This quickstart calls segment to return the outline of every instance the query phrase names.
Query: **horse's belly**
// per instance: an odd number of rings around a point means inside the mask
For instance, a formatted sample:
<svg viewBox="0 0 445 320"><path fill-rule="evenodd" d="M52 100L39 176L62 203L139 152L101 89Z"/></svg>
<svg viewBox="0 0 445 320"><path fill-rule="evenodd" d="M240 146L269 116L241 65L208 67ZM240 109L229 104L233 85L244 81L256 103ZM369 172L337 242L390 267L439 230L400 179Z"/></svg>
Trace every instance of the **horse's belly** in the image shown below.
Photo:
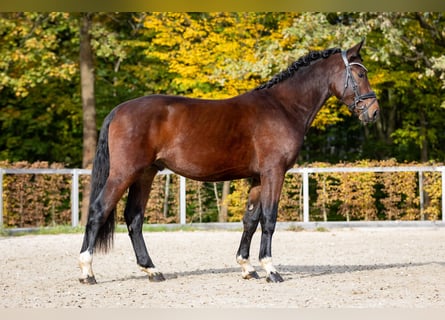
<svg viewBox="0 0 445 320"><path fill-rule="evenodd" d="M167 168L178 174L188 178L201 181L223 181L239 179L249 177L253 175L252 165L251 161L245 161L249 159L233 159L237 156L230 157L230 155L225 154L213 154L196 152L185 155L185 154L176 153L174 156L161 158L157 161Z"/></svg>

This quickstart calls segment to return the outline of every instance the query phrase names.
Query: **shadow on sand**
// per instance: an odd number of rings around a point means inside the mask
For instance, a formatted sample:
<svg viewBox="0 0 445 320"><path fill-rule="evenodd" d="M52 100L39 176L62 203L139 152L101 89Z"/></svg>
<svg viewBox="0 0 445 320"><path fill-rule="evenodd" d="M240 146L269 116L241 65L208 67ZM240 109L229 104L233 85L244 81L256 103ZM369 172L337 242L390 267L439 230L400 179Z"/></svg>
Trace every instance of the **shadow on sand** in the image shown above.
<svg viewBox="0 0 445 320"><path fill-rule="evenodd" d="M363 271L384 270L419 267L435 264L445 267L445 262L431 261L433 262L413 263L399 263L383 264L361 265L281 265L277 265L276 268L286 281L295 278L299 278L318 277L328 275L351 273ZM228 268L218 268L202 269L169 273L164 273L164 276L167 281L172 279L203 275L214 274L216 275L234 273L236 277L241 275L241 269L238 267L232 267ZM147 280L147 275L142 274L139 276L131 276L103 282L101 283L140 279ZM255 267L261 278L265 278L265 272L259 267Z"/></svg>

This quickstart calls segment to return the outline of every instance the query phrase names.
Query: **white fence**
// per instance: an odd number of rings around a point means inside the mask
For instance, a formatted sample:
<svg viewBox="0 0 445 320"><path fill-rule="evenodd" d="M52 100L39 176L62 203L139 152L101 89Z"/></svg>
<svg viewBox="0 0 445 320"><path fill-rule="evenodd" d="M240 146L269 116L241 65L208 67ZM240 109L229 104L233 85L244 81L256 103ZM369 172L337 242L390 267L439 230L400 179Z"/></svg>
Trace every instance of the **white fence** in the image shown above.
<svg viewBox="0 0 445 320"><path fill-rule="evenodd" d="M426 166L422 167L412 166L402 166L398 167L340 167L312 168L292 168L287 173L302 174L303 198L303 223L309 222L309 174L314 173L332 173L339 172L346 173L382 172L418 172L420 177L422 172L441 172L441 180L442 196L441 203L442 221L445 222L445 166ZM79 175L87 175L91 174L91 170L85 169L10 169L0 168L0 228L3 227L3 178L5 174L67 174L72 175L71 196L71 223L73 227L79 225ZM179 208L180 224L186 224L186 181L184 177L180 176L180 203ZM174 174L168 170L163 170L158 174ZM422 198L422 184L420 181L419 186L419 193Z"/></svg>
<svg viewBox="0 0 445 320"><path fill-rule="evenodd" d="M316 168L293 168L287 172L292 173L298 173L302 174L303 182L303 222L309 222L309 173L351 173L358 172L356 173L375 172L418 172L420 177L421 177L420 173L425 172L441 172L441 179L442 197L441 202L442 206L441 210L442 216L442 221L445 221L445 166L426 166L422 167L412 166L402 166L398 167L338 167ZM420 203L423 203L422 183L419 183L419 192L421 199Z"/></svg>

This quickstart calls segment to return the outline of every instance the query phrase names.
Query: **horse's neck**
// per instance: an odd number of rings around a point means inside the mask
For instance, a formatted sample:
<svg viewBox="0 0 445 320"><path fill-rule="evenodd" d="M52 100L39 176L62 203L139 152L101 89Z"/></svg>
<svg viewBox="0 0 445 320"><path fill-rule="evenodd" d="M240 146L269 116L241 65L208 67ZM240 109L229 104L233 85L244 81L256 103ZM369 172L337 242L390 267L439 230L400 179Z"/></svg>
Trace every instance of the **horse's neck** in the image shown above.
<svg viewBox="0 0 445 320"><path fill-rule="evenodd" d="M312 123L316 115L326 101L331 95L329 88L329 84L327 79L323 77L316 78L315 73L303 72L300 74L296 74L291 78L276 86L274 94L292 118L297 122L305 127L305 131L307 131Z"/></svg>

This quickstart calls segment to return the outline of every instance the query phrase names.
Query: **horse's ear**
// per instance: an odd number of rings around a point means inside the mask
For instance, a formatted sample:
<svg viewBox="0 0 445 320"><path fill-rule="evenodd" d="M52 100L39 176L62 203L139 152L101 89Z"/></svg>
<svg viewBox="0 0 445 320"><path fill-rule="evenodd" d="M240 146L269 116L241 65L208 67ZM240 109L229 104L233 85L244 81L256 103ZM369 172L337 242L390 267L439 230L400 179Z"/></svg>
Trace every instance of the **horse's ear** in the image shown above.
<svg viewBox="0 0 445 320"><path fill-rule="evenodd" d="M360 57L360 55L359 53L365 41L365 38L363 38L360 42L353 47L351 48L347 51L347 56L349 60L352 57Z"/></svg>

